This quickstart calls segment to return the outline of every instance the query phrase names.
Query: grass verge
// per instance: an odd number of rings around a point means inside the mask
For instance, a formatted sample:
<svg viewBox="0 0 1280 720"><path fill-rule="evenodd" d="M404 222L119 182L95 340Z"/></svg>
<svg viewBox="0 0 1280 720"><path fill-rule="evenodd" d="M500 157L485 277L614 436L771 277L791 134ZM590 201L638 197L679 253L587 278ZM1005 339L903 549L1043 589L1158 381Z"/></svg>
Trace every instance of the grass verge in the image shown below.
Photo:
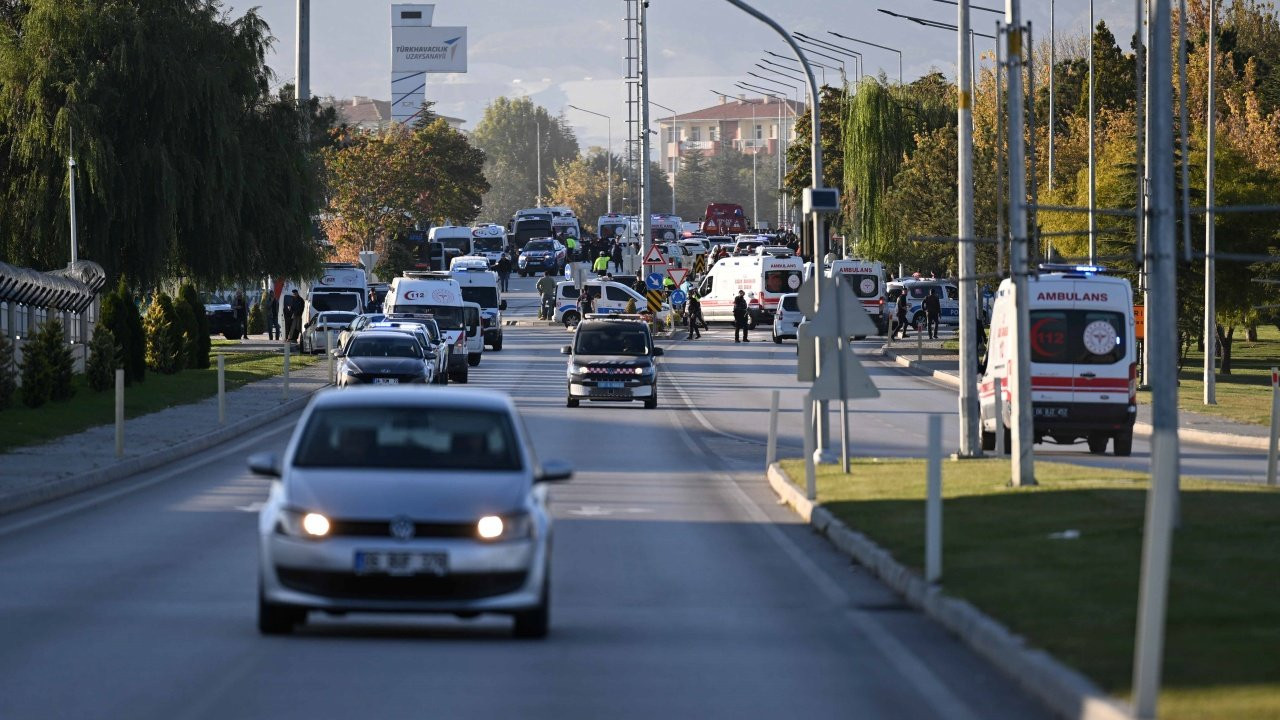
<svg viewBox="0 0 1280 720"><path fill-rule="evenodd" d="M944 463L944 590L965 599L1124 700L1129 696L1147 474L1102 470L1055 463L1037 463L1037 488L1010 489L1007 460L981 460ZM1280 545L1280 493L1268 488L1185 480L1182 527L1176 532L1169 598L1161 718L1280 718ZM924 460L863 460L845 477L836 465L818 468L819 501L848 525L872 538L902 563L919 571L923 567ZM802 460L781 463L793 479L804 477ZM1078 539L1051 539L1051 534L1078 530Z"/></svg>
<svg viewBox="0 0 1280 720"><path fill-rule="evenodd" d="M28 408L17 401L9 408L0 412L0 453L21 446L38 444L114 421L114 391L95 392L88 387L84 375L75 375L76 394L69 401L49 403L34 409ZM215 360L209 369L190 369L170 376L149 372L144 382L131 385L125 388L125 417L144 415L173 406L192 403L217 394L217 373ZM283 358L282 354L261 353L257 354L226 354L226 390L232 390L254 381L278 375L282 372ZM291 369L301 368L321 360L322 356L296 355L290 358Z"/></svg>

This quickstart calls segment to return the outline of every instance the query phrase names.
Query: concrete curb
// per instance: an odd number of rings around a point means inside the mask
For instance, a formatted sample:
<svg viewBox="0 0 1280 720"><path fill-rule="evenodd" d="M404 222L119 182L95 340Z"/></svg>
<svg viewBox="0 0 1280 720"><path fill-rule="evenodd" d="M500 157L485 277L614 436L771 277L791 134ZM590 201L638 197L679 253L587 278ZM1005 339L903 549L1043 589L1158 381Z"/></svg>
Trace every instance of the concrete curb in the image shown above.
<svg viewBox="0 0 1280 720"><path fill-rule="evenodd" d="M1201 430L1193 428L1179 427L1178 438L1183 442L1231 447L1261 451L1265 452L1269 450L1269 438ZM931 370L919 367L916 361L882 347L878 352L888 359L892 359L900 366L913 369L937 380L958 388L959 380L957 376L942 370ZM1141 437L1150 437L1154 429L1149 423L1136 422L1134 426L1134 435Z"/></svg>
<svg viewBox="0 0 1280 720"><path fill-rule="evenodd" d="M55 479L35 487L0 495L0 516L23 510L162 466L236 438L283 416L301 409L308 403L314 391L303 396L284 402L276 408L247 418L199 437L179 443L163 450L138 457L121 460L107 467L69 477Z"/></svg>
<svg viewBox="0 0 1280 720"><path fill-rule="evenodd" d="M909 603L956 635L967 645L1042 702L1058 716L1075 720L1130 720L1132 716L1120 702L1110 697L1079 672L1063 664L1044 651L1030 646L1027 641L965 601L945 595L941 589L930 585L866 536L850 529L821 505L807 499L776 462L767 469L767 479L779 497L839 550L870 570Z"/></svg>

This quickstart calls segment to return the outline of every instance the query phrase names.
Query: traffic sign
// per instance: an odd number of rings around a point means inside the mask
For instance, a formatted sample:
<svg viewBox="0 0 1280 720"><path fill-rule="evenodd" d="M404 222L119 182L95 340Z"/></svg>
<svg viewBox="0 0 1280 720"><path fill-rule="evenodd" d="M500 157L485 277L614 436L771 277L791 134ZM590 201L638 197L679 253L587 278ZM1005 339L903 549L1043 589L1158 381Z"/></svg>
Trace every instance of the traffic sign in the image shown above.
<svg viewBox="0 0 1280 720"><path fill-rule="evenodd" d="M675 290L670 297L671 302L677 305L685 303L687 299L686 294L680 290Z"/></svg>
<svg viewBox="0 0 1280 720"><path fill-rule="evenodd" d="M667 263L662 253L657 245L652 245L643 262L645 265L666 265Z"/></svg>
<svg viewBox="0 0 1280 720"><path fill-rule="evenodd" d="M663 292L660 290L649 289L646 294L648 312L656 316L661 309Z"/></svg>
<svg viewBox="0 0 1280 720"><path fill-rule="evenodd" d="M809 322L811 332L816 336L831 337L852 337L874 335L877 329L858 298L844 288L843 278L838 280L818 274L805 282L798 291L798 302L801 312ZM822 309L819 313L815 307L815 284L821 282ZM842 327L837 325L837 302L839 306L839 317Z"/></svg>
<svg viewBox="0 0 1280 720"><path fill-rule="evenodd" d="M646 287L650 290L663 290L663 275L658 272L651 272L646 277Z"/></svg>
<svg viewBox="0 0 1280 720"><path fill-rule="evenodd" d="M804 322L797 327L798 359L798 379L803 382L812 382L811 395L814 400L842 400L879 397L880 393L854 353L846 346L843 362L844 381L842 398L840 376L841 364L840 351L834 338L817 337L809 322Z"/></svg>
<svg viewBox="0 0 1280 720"><path fill-rule="evenodd" d="M683 283L689 272L688 269L677 267L672 267L667 270L667 273L677 286Z"/></svg>
<svg viewBox="0 0 1280 720"><path fill-rule="evenodd" d="M693 271L695 276L700 276L706 273L706 268L707 258L706 254L700 254L695 257Z"/></svg>

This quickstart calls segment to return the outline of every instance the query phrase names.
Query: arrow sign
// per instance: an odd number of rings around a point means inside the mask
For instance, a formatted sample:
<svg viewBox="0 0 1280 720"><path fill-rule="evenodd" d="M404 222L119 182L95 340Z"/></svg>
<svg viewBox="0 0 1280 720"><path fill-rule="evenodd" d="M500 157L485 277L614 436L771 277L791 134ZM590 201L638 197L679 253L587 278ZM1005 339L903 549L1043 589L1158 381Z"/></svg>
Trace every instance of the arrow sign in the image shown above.
<svg viewBox="0 0 1280 720"><path fill-rule="evenodd" d="M818 373L810 391L811 397L816 400L847 400L865 398L876 398L881 395L863 366L851 350L846 349L843 361L844 368L843 397L841 397L840 368L839 350L836 346L834 340L821 339L814 343L819 351Z"/></svg>
<svg viewBox="0 0 1280 720"><path fill-rule="evenodd" d="M684 279L688 274L688 269L676 267L672 267L667 270L667 273L677 286L683 283Z"/></svg>
<svg viewBox="0 0 1280 720"><path fill-rule="evenodd" d="M646 287L651 290L663 290L663 277L661 273L657 272L651 272L646 277Z"/></svg>
<svg viewBox="0 0 1280 720"><path fill-rule="evenodd" d="M657 245L652 245L642 264L651 265L667 265L666 261L662 253Z"/></svg>
<svg viewBox="0 0 1280 720"><path fill-rule="evenodd" d="M848 337L874 335L877 330L857 297L846 288L844 283L820 275L812 277L801 286L798 293L799 307L809 324L811 337ZM822 305L820 312L815 310L815 284L821 281ZM839 307L839 325L837 321L837 303Z"/></svg>
<svg viewBox="0 0 1280 720"><path fill-rule="evenodd" d="M680 305L686 302L687 298L686 294L680 290L675 290L670 297L671 302L677 305Z"/></svg>

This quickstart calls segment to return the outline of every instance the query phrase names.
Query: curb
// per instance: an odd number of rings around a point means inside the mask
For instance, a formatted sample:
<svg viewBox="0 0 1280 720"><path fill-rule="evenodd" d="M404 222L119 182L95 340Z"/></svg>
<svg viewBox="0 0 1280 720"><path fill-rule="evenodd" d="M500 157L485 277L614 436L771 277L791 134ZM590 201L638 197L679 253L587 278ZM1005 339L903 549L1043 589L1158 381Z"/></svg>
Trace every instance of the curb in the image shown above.
<svg viewBox="0 0 1280 720"><path fill-rule="evenodd" d="M1223 446L1268 452L1270 438L1202 430L1185 427L1178 427L1178 440L1191 443ZM928 376L955 387L959 387L959 380L957 376L942 370L931 370L919 367L916 361L881 347L878 353L888 359L892 359L900 366L916 370ZM1149 438L1153 432L1153 425L1143 422L1134 422L1134 436Z"/></svg>
<svg viewBox="0 0 1280 720"><path fill-rule="evenodd" d="M73 476L55 479L35 487L0 495L0 515L9 514L77 493L159 467L241 436L286 414L303 409L315 391L302 396L285 402L276 408L247 418L207 434L150 454L113 463L107 467Z"/></svg>
<svg viewBox="0 0 1280 720"><path fill-rule="evenodd" d="M776 462L767 469L768 482L782 502L789 506L837 549L867 568L909 603L940 624L1059 716L1076 720L1130 720L1132 716L1120 702L1110 697L1079 672L1063 664L1045 651L1030 646L1027 641L965 601L945 595L939 587L931 586L869 538L849 528L822 506L806 498Z"/></svg>

